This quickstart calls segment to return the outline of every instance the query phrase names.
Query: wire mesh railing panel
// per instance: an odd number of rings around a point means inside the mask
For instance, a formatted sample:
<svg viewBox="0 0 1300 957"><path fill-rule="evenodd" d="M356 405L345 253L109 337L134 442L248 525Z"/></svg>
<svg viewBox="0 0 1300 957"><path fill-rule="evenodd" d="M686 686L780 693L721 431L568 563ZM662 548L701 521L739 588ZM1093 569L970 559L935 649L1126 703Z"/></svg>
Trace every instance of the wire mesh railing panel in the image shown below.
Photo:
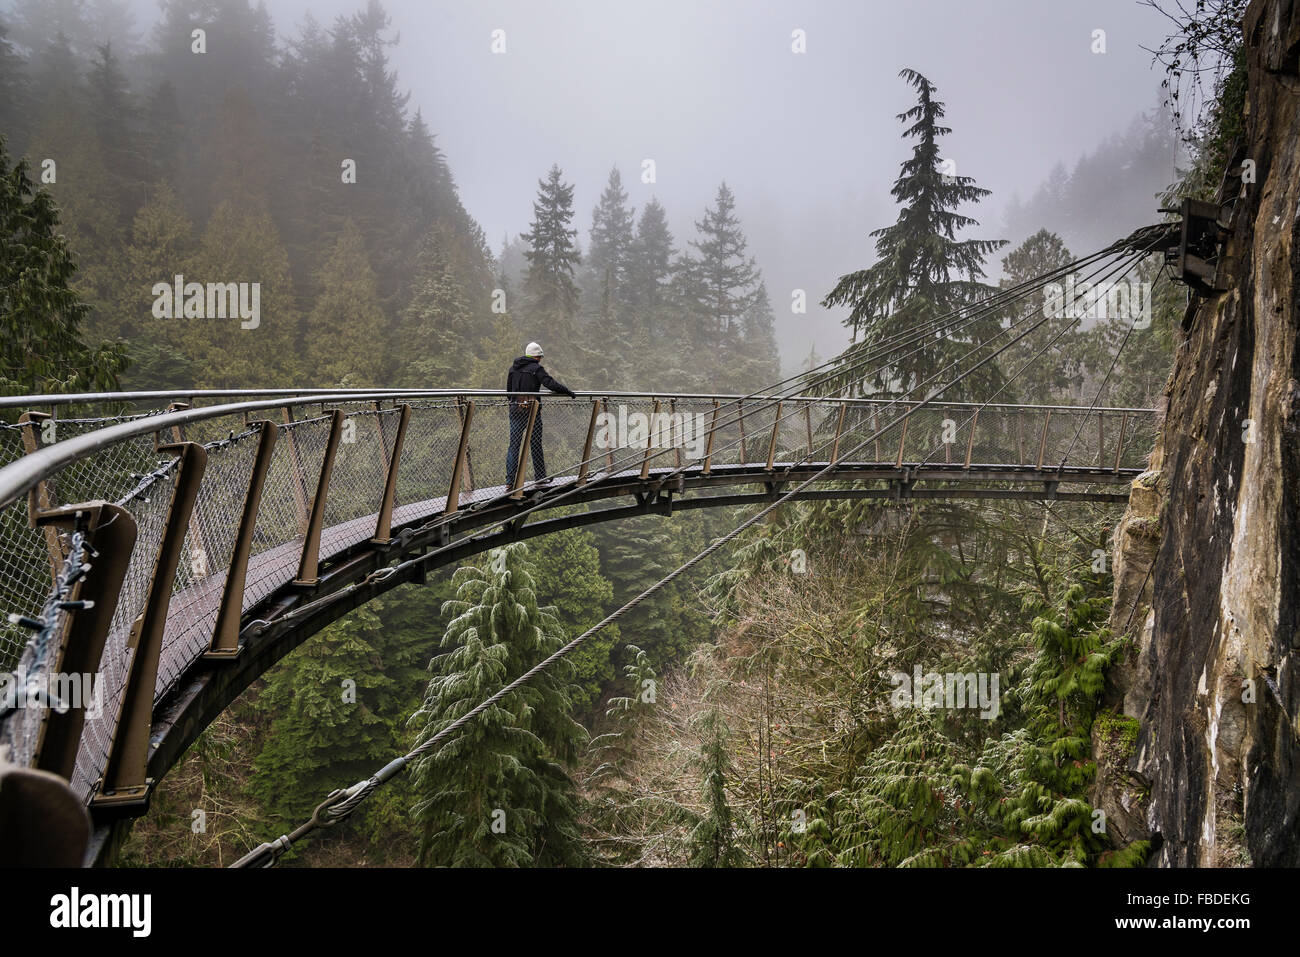
<svg viewBox="0 0 1300 957"><path fill-rule="evenodd" d="M419 503L444 499L449 490L467 407L452 401L413 403L397 474L396 501L399 508L408 508ZM462 476L462 491L469 492L478 482L476 456L470 455ZM479 425L477 401L471 424L471 436Z"/></svg>
<svg viewBox="0 0 1300 957"><path fill-rule="evenodd" d="M467 448L468 472L472 474L472 487L469 483L470 474L465 476L463 501L477 501L493 490L496 495L507 485L506 458L511 429L511 413L506 399L488 399L475 402L475 410ZM455 450L453 446L451 460L454 465Z"/></svg>
<svg viewBox="0 0 1300 957"><path fill-rule="evenodd" d="M210 646L220 601L230 566L244 502L253 473L261 429L248 429L210 445L202 484L197 495L175 577L161 652L154 699L159 699L174 687L182 674Z"/></svg>
<svg viewBox="0 0 1300 957"><path fill-rule="evenodd" d="M52 556L43 532L30 528L27 499L23 498L0 510L0 605L0 670L13 671L30 637L29 631L8 621L9 614L29 614L42 607L53 580ZM17 460L25 454L21 431L4 423L0 428L0 468Z"/></svg>
<svg viewBox="0 0 1300 957"><path fill-rule="evenodd" d="M554 478L576 475L579 469L588 429L591 422L592 401L587 399L548 398L543 400L541 409L545 422L544 439L545 457L549 474ZM531 468L528 474L532 477Z"/></svg>
<svg viewBox="0 0 1300 957"><path fill-rule="evenodd" d="M810 403L786 402L781 405L774 456L774 461L792 463L800 460L810 453L812 441L812 407Z"/></svg>
<svg viewBox="0 0 1300 957"><path fill-rule="evenodd" d="M971 420L963 431L965 442L962 453L963 461L968 453L972 464L1005 462L1007 458L1005 417L998 414L996 410L991 410L971 410L962 416L962 421Z"/></svg>
<svg viewBox="0 0 1300 957"><path fill-rule="evenodd" d="M90 795L104 768L126 682L131 656L127 646L133 624L144 610L149 586L162 542L167 516L176 484L177 470L170 466L118 502L133 515L137 525L136 543L129 561L116 608L110 624L100 665L101 697L102 707L99 714L87 716L72 782L74 790L86 797Z"/></svg>
<svg viewBox="0 0 1300 957"><path fill-rule="evenodd" d="M706 399L678 399L670 404L669 412L673 417L671 424L671 432L674 451L669 455L660 456L652 464L658 464L690 468L701 466L707 449L708 433L712 423L713 403Z"/></svg>
<svg viewBox="0 0 1300 957"><path fill-rule="evenodd" d="M608 471L612 462L615 473L640 470L644 463L653 422L656 401L646 398L630 398L618 397L609 399L604 406L602 424L593 439L593 458L592 471ZM674 459L668 454L657 456L651 455L650 468L672 465ZM667 399L660 402L660 410L665 416L668 412ZM578 455L572 456L575 463L580 456L581 448Z"/></svg>
<svg viewBox="0 0 1300 957"><path fill-rule="evenodd" d="M739 464L752 457L749 450L753 440L752 430L747 423L743 404L738 402L722 402L719 406L713 438L711 461L713 467Z"/></svg>
<svg viewBox="0 0 1300 957"><path fill-rule="evenodd" d="M318 416L277 426L277 437L259 505L245 587L243 606L246 611L296 576L312 503L314 499L330 431L330 417Z"/></svg>
<svg viewBox="0 0 1300 957"><path fill-rule="evenodd" d="M837 429L840 425L839 412L842 404L833 402L809 402L801 404L809 411L813 431L812 438L811 461L824 463L829 461L832 454Z"/></svg>
<svg viewBox="0 0 1300 957"><path fill-rule="evenodd" d="M1159 417L1153 413L1129 415L1121 422L1121 416L1113 414L1108 419L1108 428L1112 428L1116 436L1115 443L1119 447L1119 432L1123 428L1123 444L1120 450L1120 467L1146 469L1155 444L1160 421ZM1112 447L1111 456L1115 455Z"/></svg>
<svg viewBox="0 0 1300 957"><path fill-rule="evenodd" d="M970 414L964 410L950 407L929 406L921 409L910 417L907 446L903 461L926 465L950 465L964 461L964 436Z"/></svg>
<svg viewBox="0 0 1300 957"><path fill-rule="evenodd" d="M381 505L387 473L389 450L382 434L378 414L368 411L356 411L345 415L335 456L326 502L322 548L322 556L374 536L374 523L358 523L350 528L347 535L340 535L338 527L354 520L377 513Z"/></svg>
<svg viewBox="0 0 1300 957"><path fill-rule="evenodd" d="M159 467L170 467L174 457L156 451L153 435L144 435L113 444L90 456L78 459L46 480L45 486L52 503L56 505L80 503L100 499L115 503L142 483L148 483L150 474ZM58 441L63 441L98 427L61 422Z"/></svg>

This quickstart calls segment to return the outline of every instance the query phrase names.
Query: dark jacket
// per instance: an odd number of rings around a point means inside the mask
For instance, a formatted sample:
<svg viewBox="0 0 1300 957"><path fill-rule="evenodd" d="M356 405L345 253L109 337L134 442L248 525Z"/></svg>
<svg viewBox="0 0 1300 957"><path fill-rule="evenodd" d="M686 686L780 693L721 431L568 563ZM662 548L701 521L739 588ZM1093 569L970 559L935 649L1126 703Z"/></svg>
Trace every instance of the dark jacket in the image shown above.
<svg viewBox="0 0 1300 957"><path fill-rule="evenodd" d="M515 360L508 375L506 387L512 398L521 393L539 393L542 385L551 391L571 397L575 397L575 393L563 384L551 377L536 358L521 356Z"/></svg>

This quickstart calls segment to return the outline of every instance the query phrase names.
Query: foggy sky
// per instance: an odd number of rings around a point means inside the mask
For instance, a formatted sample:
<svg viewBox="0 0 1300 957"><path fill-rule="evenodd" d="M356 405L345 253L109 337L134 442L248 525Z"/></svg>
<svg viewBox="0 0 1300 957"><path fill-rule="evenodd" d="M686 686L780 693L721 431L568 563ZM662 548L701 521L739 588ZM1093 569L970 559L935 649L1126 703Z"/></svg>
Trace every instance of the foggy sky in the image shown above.
<svg viewBox="0 0 1300 957"><path fill-rule="evenodd" d="M575 185L576 224L585 250L591 214L611 166L617 164L637 212L652 194L664 203L679 247L724 178L736 194L738 211L776 308L778 341L788 370L801 360L813 342L824 358L848 341L839 317L816 304L842 273L869 265L875 255L868 231L893 222L897 213L889 190L908 151L895 115L913 105L914 93L897 75L902 67L916 68L936 84L947 109L947 157L994 194L972 213L983 225L968 236L1021 239L1001 236L1002 209L1015 192L1028 199L1056 162L1072 163L1159 102L1160 73L1143 47L1158 46L1168 21L1136 0L893 0L813 0L472 0L386 0L400 43L389 52L412 111L419 106L449 161L465 206L483 227L493 250L528 227L538 180L555 161ZM363 6L363 0L267 0L280 36L293 35L307 9L323 24ZM807 290L809 315L791 315L789 298L796 287ZM641 161L656 161L658 183L641 184ZM791 31L806 31L807 54L791 53ZM508 53L491 53L491 33L504 29ZM141 0L136 21L147 29L157 12ZM1106 30L1107 53L1092 54L1093 30ZM1116 236L1155 217L1136 210L1134 223L1117 224Z"/></svg>

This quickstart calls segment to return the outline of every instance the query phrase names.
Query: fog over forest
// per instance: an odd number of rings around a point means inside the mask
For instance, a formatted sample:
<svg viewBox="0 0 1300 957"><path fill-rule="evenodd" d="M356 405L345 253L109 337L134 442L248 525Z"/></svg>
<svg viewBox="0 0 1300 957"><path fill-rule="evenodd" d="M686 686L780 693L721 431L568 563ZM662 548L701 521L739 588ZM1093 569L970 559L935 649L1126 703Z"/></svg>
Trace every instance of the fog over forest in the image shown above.
<svg viewBox="0 0 1300 957"><path fill-rule="evenodd" d="M1057 232L1077 255L1086 253L1156 218L1156 193L1176 180L1173 138L1159 111L1161 74L1149 53L1169 31L1161 13L1131 0L1068 4L1010 0L975 5L959 0L925 0L896 4L825 0L814 3L668 0L650 5L582 0L566 4L392 0L385 5L397 43L385 51L411 113L420 110L452 172L464 207L482 229L494 255L527 228L538 181L555 162L573 185L579 245L587 249L591 214L612 166L618 167L636 213L652 195L663 203L674 239L683 244L722 180L732 187L738 216L771 295L784 371L797 370L815 341L820 356L832 355L848 341L843 311L818 305L840 275L874 260L871 231L895 219L891 185L910 150L896 116L911 104L911 92L897 74L908 66L931 79L947 107L946 157L992 195L966 212L981 223L967 235L1008 240L1007 252L1040 227ZM112 12L96 41L110 40L131 73L143 69L124 55L147 45L160 6L151 0L103 0L88 6ZM364 6L356 0L270 0L266 4L281 46L299 35L308 16L324 27ZM38 1L47 22L75 0ZM805 289L809 314L791 314L791 294ZM0 12L19 12L34 0L4 0ZM655 162L656 183L640 182L645 159ZM504 54L491 50L497 30L504 31ZM991 280L1000 274L1000 256L988 262ZM800 29L806 53L792 52ZM31 42L16 24L12 40ZM1094 52L1101 29L1105 52Z"/></svg>

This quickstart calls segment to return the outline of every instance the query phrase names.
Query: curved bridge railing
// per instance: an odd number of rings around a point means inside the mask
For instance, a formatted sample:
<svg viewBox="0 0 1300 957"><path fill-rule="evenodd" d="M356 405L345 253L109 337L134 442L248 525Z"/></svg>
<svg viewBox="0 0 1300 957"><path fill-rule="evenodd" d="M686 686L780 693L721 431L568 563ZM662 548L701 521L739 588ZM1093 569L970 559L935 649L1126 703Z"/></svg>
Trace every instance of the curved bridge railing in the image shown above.
<svg viewBox="0 0 1300 957"><path fill-rule="evenodd" d="M0 398L0 613L0 668L13 692L55 675L63 686L47 689L49 708L1 704L0 748L13 761L61 774L101 821L144 812L151 782L248 681L310 633L380 591L503 541L629 514L766 501L781 486L835 463L826 483L804 497L999 497L1125 500L1121 487L1140 472L1156 426L1154 411L830 398L610 393L567 399L548 395L515 416L522 447L516 475L505 474L512 415L502 392L270 390ZM539 429L553 481L547 488L530 481L529 437ZM758 486L756 494L716 493L727 486ZM607 503L624 495L635 503L621 509Z"/></svg>

